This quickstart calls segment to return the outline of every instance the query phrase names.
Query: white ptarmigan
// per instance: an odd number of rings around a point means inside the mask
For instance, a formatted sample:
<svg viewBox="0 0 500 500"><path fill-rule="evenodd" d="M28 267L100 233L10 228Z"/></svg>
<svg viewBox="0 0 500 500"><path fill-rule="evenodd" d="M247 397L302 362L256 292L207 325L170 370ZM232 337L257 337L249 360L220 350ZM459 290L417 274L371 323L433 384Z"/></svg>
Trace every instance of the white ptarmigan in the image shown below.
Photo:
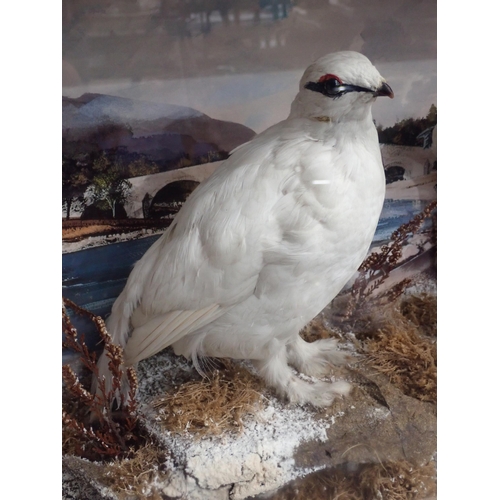
<svg viewBox="0 0 500 500"><path fill-rule="evenodd" d="M198 358L205 356L252 360L260 376L282 396L292 402L326 406L338 395L347 393L349 385L345 382L307 382L294 375L290 365L306 375L321 377L328 373L330 365L342 362L343 356L337 349L335 340L321 340L307 344L299 335L299 330L320 312L338 293L357 269L367 253L381 212L385 191L385 176L371 108L377 96L393 97L392 90L369 60L360 53L345 51L323 56L306 69L288 117L234 150L226 161L190 195L171 225L136 264L107 321L107 327L114 342L124 347L125 364L133 365L169 346L199 367ZM106 356L102 354L99 364L100 373L105 373L108 390L111 385Z"/></svg>

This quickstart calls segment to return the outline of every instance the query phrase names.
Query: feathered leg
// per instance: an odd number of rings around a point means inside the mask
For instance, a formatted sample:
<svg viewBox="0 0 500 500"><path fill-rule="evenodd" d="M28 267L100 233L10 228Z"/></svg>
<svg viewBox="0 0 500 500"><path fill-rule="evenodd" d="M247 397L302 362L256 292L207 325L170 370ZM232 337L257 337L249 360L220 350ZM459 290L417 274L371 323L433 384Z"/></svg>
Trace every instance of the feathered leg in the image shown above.
<svg viewBox="0 0 500 500"><path fill-rule="evenodd" d="M297 338L287 346L288 361L292 365L300 372L310 376L320 378L328 374L332 366L337 366L345 364L347 355L337 349L337 340L333 339L321 339L311 343L305 341L297 334Z"/></svg>
<svg viewBox="0 0 500 500"><path fill-rule="evenodd" d="M265 380L266 384L275 388L279 395L286 398L292 403L309 403L318 407L322 407L329 406L337 396L345 395L349 392L350 386L347 382L342 381L331 383L319 381L314 383L309 383L301 379L294 375L292 370L287 363L287 347L283 345L274 350L272 355L265 359L253 361L256 367L260 376Z"/></svg>

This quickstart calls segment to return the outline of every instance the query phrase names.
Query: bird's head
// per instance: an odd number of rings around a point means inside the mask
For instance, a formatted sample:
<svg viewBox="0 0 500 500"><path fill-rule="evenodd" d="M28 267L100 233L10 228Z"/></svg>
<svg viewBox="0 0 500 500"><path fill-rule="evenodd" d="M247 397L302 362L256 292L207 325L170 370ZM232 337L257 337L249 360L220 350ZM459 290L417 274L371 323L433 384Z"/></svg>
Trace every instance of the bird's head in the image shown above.
<svg viewBox="0 0 500 500"><path fill-rule="evenodd" d="M371 62L362 54L351 51L344 51L326 55L317 60L306 69L300 83L300 90L292 105L290 117L316 118L322 120L340 121L344 119L363 119L370 115L371 105L378 96L394 97L393 91Z"/></svg>

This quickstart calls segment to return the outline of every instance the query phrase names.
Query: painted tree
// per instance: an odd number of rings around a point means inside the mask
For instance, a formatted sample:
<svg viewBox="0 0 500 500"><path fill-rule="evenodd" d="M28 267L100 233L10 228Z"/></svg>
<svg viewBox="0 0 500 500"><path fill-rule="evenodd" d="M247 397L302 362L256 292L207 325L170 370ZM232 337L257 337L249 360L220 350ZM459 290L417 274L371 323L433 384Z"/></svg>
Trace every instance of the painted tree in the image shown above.
<svg viewBox="0 0 500 500"><path fill-rule="evenodd" d="M66 219L70 219L71 210L78 202L82 202L83 200L84 193L90 182L90 172L87 167L76 159L63 157L62 164L62 205L66 215Z"/></svg>
<svg viewBox="0 0 500 500"><path fill-rule="evenodd" d="M154 174L159 172L159 166L155 163L151 161L146 160L145 158L141 157L129 163L128 168L128 173L129 177L134 177Z"/></svg>
<svg viewBox="0 0 500 500"><path fill-rule="evenodd" d="M87 196L90 202L96 204L99 208L106 209L111 209L113 218L116 218L116 209L119 204L124 204L130 192L131 184L124 176L123 170L119 165L114 163L103 153L101 156L94 161L93 166L94 174L91 185L87 193Z"/></svg>
<svg viewBox="0 0 500 500"><path fill-rule="evenodd" d="M424 118L407 118L400 121L390 127L384 128L378 125L377 129L380 143L410 146L420 146L421 144L419 137L424 131L435 126L437 122L437 107L433 104L432 104L426 117Z"/></svg>
<svg viewBox="0 0 500 500"><path fill-rule="evenodd" d="M429 123L433 125L436 125L437 123L437 108L433 103L430 108L426 118Z"/></svg>

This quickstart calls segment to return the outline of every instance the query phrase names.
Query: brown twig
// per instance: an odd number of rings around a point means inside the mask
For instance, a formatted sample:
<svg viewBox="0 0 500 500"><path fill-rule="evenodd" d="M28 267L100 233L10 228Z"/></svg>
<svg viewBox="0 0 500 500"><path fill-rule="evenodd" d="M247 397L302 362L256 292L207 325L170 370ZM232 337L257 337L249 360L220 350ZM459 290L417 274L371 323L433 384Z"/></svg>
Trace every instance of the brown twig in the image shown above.
<svg viewBox="0 0 500 500"><path fill-rule="evenodd" d="M130 367L124 372L123 368L123 349L113 343L102 318L80 307L70 300L63 297L62 316L64 337L63 346L79 354L82 365L97 381L98 390L94 393L87 389L73 369L68 365L63 365L62 374L68 396L72 399L73 407L71 414L63 408L63 431L71 434L74 451L83 457L99 459L122 456L137 444L139 437L137 431L137 403L135 397L137 386L137 376L134 369ZM84 335L79 335L65 308L69 307L76 313L90 318L94 323L104 344L105 355L110 359L108 365L112 378L112 387L106 391L104 376L100 376L95 353L90 351L85 341ZM116 394L123 394L122 386L124 382L129 384L128 397L128 406L122 405L120 420L113 411L113 404ZM95 425L88 421L88 414L93 414Z"/></svg>
<svg viewBox="0 0 500 500"><path fill-rule="evenodd" d="M406 278L385 292L377 295L376 300L373 298L376 292L386 281L393 270L400 265L404 246L408 241L409 237L417 233L425 220L431 216L437 206L437 202L433 201L420 213L394 231L391 236L388 244L384 245L377 251L372 253L364 260L359 269L359 274L351 288L350 297L344 317L345 321L355 315L355 313L366 307L369 299L371 299L371 307L381 305L382 303L393 302L402 294L411 281Z"/></svg>

